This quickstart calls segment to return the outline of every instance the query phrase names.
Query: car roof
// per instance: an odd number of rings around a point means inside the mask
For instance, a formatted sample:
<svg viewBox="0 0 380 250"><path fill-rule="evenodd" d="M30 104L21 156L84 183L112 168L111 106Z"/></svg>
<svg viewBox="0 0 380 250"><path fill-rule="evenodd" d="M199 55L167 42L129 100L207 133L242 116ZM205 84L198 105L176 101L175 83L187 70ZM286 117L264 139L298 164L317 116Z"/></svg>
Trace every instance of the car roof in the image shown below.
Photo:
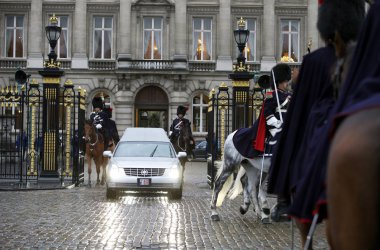
<svg viewBox="0 0 380 250"><path fill-rule="evenodd" d="M132 127L134 128L127 128L124 133L120 141L155 141L166 142L170 142L170 141L164 129L160 128L138 128Z"/></svg>

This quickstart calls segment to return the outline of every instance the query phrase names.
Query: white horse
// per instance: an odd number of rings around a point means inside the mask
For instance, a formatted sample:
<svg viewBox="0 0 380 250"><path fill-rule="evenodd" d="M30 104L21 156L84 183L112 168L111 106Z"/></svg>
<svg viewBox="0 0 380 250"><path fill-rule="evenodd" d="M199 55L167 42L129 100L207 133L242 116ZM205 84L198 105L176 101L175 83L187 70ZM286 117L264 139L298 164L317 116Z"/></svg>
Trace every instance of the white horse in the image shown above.
<svg viewBox="0 0 380 250"><path fill-rule="evenodd" d="M234 133L229 134L225 142L224 149L224 157L222 165L218 170L215 181L212 199L211 200L212 220L216 221L220 220L216 208L221 206L227 194L232 199L236 197L243 189L242 180L244 183L244 190L243 194L244 198L244 203L240 208L241 214L245 214L248 210L249 207L252 201L254 203L256 215L260 218L263 223L269 223L269 217L270 211L266 197L266 192L259 186L265 178L270 166L270 157L256 157L252 159L242 156L235 147L232 139L236 131L232 132ZM233 173L238 171L238 172L234 186L231 190L231 187L234 181ZM263 174L261 177L261 170Z"/></svg>

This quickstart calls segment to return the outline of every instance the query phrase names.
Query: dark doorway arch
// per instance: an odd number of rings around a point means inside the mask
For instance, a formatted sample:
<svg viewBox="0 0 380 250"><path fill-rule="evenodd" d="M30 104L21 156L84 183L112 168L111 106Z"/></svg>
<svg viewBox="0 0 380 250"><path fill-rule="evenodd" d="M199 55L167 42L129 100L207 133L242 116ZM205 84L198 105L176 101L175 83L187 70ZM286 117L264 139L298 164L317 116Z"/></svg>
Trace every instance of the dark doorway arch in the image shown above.
<svg viewBox="0 0 380 250"><path fill-rule="evenodd" d="M169 102L167 94L159 87L155 86L148 86L141 89L137 94L135 100L135 127L159 127L168 130L168 108Z"/></svg>

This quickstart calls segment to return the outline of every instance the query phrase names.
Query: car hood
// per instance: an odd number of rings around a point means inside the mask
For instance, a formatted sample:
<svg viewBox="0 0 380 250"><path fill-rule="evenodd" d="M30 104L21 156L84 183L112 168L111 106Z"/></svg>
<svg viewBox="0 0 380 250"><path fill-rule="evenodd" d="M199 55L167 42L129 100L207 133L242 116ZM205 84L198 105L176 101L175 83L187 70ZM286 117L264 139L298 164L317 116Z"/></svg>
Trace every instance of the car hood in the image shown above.
<svg viewBox="0 0 380 250"><path fill-rule="evenodd" d="M179 162L177 158L168 158L148 157L119 157L115 158L112 158L111 162L119 167L126 168L170 168L174 166L179 164Z"/></svg>

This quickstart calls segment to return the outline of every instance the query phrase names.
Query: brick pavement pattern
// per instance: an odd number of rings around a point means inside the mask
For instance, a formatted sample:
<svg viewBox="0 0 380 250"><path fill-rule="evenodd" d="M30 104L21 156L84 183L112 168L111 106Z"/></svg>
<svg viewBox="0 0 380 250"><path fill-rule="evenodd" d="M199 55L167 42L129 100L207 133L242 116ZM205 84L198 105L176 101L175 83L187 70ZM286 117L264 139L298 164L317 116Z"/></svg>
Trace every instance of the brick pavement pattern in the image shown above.
<svg viewBox="0 0 380 250"><path fill-rule="evenodd" d="M168 200L165 194L127 194L116 200L107 200L105 196L105 187L99 186L90 188L85 186L71 189L60 190L0 192L0 249L291 249L291 223L287 222L264 225L256 217L251 207L247 214L243 215L239 214L239 207L242 202L242 196L232 201L226 200L220 210L221 221L215 222L210 219L210 205L211 191L206 182L206 162L189 162L186 167L184 192L182 200L176 201ZM329 249L324 232L324 225L319 225L315 234L314 249ZM295 230L295 249L300 249L300 240L297 230ZM92 178L96 177L93 170ZM272 205L275 198L271 198Z"/></svg>

